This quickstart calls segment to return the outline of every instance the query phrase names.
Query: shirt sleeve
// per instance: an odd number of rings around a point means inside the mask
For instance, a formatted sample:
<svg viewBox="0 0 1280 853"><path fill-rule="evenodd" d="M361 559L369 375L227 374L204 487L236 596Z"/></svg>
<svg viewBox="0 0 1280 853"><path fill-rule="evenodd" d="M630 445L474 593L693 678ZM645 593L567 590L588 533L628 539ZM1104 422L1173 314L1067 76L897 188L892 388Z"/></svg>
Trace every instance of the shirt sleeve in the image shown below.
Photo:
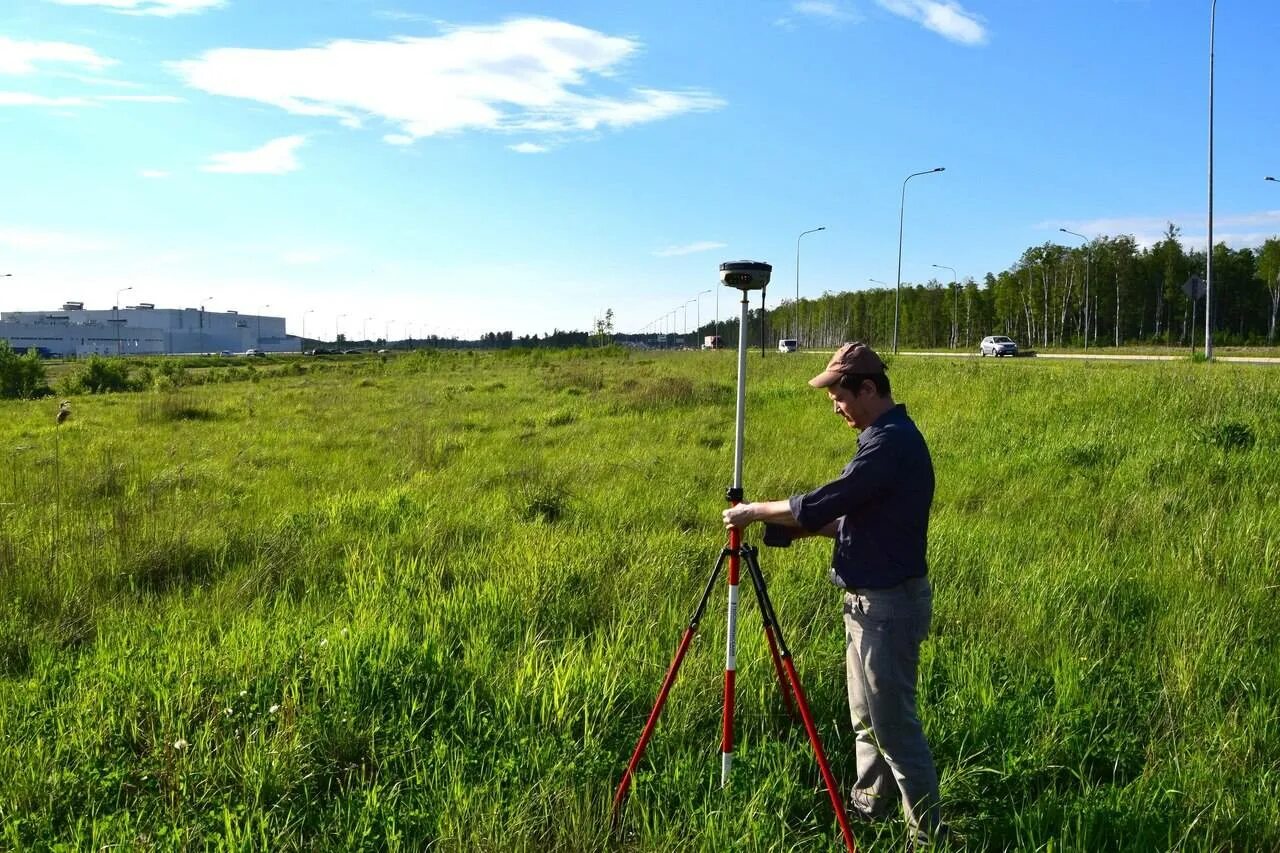
<svg viewBox="0 0 1280 853"><path fill-rule="evenodd" d="M807 531L816 532L838 518L852 514L884 493L892 484L897 466L888 441L882 437L861 446L856 456L840 477L809 492L792 496L789 500L792 513L799 525Z"/></svg>

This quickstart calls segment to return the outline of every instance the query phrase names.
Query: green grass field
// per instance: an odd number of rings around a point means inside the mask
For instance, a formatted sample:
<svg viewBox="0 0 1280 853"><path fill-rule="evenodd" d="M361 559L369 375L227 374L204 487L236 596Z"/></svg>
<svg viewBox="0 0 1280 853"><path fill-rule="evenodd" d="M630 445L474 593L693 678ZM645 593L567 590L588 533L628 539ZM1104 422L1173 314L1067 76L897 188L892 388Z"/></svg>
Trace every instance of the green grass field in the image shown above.
<svg viewBox="0 0 1280 853"><path fill-rule="evenodd" d="M839 835L802 729L785 722L752 596L744 595L739 654L739 751L730 788L717 784L725 595L718 589L633 789L620 837L608 834L609 800L724 537L718 518L733 471L733 353L635 354L598 353L450 353L349 361L253 381L72 399L73 419L55 432L53 402L0 402L0 849L839 850ZM922 655L922 716L938 762L947 817L971 850L1274 850L1280 845L1280 369L1227 365L899 359L890 368L896 391L929 438L939 481L929 543L936 623ZM833 477L853 452L855 437L805 383L827 354L750 356L745 484L749 498L780 498ZM852 740L845 703L840 595L826 580L830 544L811 541L761 554L773 597L839 780L852 776ZM854 831L865 850L899 851L905 835L901 823Z"/></svg>

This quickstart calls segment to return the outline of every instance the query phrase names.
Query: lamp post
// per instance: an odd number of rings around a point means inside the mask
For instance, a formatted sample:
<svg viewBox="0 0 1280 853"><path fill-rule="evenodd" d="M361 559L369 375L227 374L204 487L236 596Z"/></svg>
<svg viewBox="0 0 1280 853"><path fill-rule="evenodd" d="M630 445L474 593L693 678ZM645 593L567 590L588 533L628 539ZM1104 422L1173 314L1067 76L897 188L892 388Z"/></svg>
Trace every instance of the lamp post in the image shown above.
<svg viewBox="0 0 1280 853"><path fill-rule="evenodd" d="M697 327L695 330L695 348L701 349L701 346L696 339L701 330L700 315L700 300L701 296L713 292L709 288L708 290L700 291L696 297L697 306L696 311L697 323Z"/></svg>
<svg viewBox="0 0 1280 853"><path fill-rule="evenodd" d="M349 315L343 313L336 315L335 320L335 347L337 343L339 335L339 321Z"/></svg>
<svg viewBox="0 0 1280 853"><path fill-rule="evenodd" d="M367 322L375 317L366 317L362 322L362 342L367 340Z"/></svg>
<svg viewBox="0 0 1280 853"><path fill-rule="evenodd" d="M1090 272L1092 247L1091 243L1085 235L1070 230L1065 228L1059 228L1060 232L1076 236L1085 241L1085 245L1087 249L1086 268L1086 275L1084 293L1084 318L1083 322L1084 340L1084 347L1087 351L1089 339L1089 280Z"/></svg>
<svg viewBox="0 0 1280 853"><path fill-rule="evenodd" d="M688 344L687 309L688 305L698 303L696 298L686 302L682 307L683 311L683 316L684 326L682 336L686 345Z"/></svg>
<svg viewBox="0 0 1280 853"><path fill-rule="evenodd" d="M917 176L945 171L945 167L937 167L930 170L910 174L903 181L900 205L900 220L897 271L897 281L895 291L895 304L893 338L893 353L898 354L900 311L901 265L906 186L910 179Z"/></svg>
<svg viewBox="0 0 1280 853"><path fill-rule="evenodd" d="M1211 1L1211 11L1209 57L1209 101L1208 168L1208 234L1206 258L1205 299L1205 360L1212 360L1213 352L1211 319L1212 305L1213 201L1214 141L1214 34L1216 18L1216 0Z"/></svg>
<svg viewBox="0 0 1280 853"><path fill-rule="evenodd" d="M261 324L262 314L267 309L271 307L270 304L265 304L260 309L257 320L256 347L261 350Z"/></svg>
<svg viewBox="0 0 1280 853"><path fill-rule="evenodd" d="M955 349L958 345L958 289L957 291L958 275L955 269L947 265L931 264L934 268L941 268L948 269L952 274L953 308L953 319L952 332L950 340L950 348Z"/></svg>
<svg viewBox="0 0 1280 853"><path fill-rule="evenodd" d="M119 307L120 295L124 292L133 290L133 286L117 289L114 306L115 316L113 320L113 324L116 332L117 356L121 356L121 341L120 330Z"/></svg>
<svg viewBox="0 0 1280 853"><path fill-rule="evenodd" d="M799 293L800 271L800 239L807 234L825 230L825 226L819 226L819 227L801 232L797 237L796 246L796 267L795 271L796 279L796 303L795 307L796 315L794 337L797 343L797 352L800 348L799 338L800 316L800 297Z"/></svg>
<svg viewBox="0 0 1280 853"><path fill-rule="evenodd" d="M199 303L200 317L199 315L200 329L200 340L201 350L205 351L207 347L206 340L206 334L204 331L203 319L207 302L211 301L214 298L211 296L206 298Z"/></svg>

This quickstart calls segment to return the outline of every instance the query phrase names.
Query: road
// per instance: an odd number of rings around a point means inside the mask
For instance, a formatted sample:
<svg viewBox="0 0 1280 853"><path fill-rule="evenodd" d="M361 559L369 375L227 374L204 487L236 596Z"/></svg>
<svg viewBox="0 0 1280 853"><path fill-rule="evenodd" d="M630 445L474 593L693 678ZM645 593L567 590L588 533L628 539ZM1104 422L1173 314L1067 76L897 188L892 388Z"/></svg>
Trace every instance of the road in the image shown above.
<svg viewBox="0 0 1280 853"><path fill-rule="evenodd" d="M1188 354L1174 355L1136 354L1129 355L1115 354L1050 353L1037 353L1031 356L1022 356L1018 358L1085 360L1108 361L1189 361ZM1215 356L1213 361L1233 363L1280 365L1280 358L1260 356ZM979 358L979 353L970 353L914 351L904 351L899 355L912 356L964 358Z"/></svg>

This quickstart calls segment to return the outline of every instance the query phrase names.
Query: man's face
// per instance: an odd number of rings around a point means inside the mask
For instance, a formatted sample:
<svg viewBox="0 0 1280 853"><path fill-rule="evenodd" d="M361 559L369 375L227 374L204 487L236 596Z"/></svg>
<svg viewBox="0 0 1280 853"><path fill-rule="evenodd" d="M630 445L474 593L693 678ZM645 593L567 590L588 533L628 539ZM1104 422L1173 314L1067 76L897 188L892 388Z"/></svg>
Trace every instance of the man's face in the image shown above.
<svg viewBox="0 0 1280 853"><path fill-rule="evenodd" d="M831 386L826 389L835 413L841 416L849 426L860 430L869 426L871 422L868 401L876 395L869 382L864 381L857 392L851 391L838 384Z"/></svg>

